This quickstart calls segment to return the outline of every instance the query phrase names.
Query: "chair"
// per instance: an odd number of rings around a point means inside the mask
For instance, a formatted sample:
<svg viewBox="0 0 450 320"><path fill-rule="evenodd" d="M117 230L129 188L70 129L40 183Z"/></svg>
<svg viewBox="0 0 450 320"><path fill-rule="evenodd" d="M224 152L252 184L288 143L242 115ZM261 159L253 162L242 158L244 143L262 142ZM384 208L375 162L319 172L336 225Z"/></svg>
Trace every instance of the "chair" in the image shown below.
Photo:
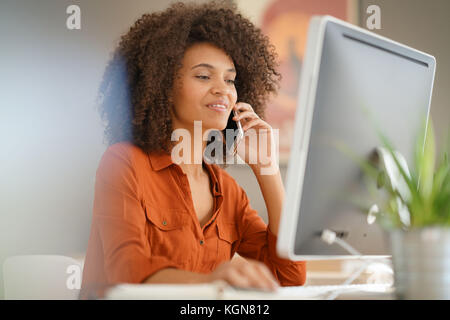
<svg viewBox="0 0 450 320"><path fill-rule="evenodd" d="M15 300L26 299L32 300L37 299L54 299L69 300L78 299L79 291L79 287L81 283L82 265L79 261L69 257L57 255L23 255L10 257L6 259L3 265L4 289L4 293L5 299L11 299Z"/></svg>

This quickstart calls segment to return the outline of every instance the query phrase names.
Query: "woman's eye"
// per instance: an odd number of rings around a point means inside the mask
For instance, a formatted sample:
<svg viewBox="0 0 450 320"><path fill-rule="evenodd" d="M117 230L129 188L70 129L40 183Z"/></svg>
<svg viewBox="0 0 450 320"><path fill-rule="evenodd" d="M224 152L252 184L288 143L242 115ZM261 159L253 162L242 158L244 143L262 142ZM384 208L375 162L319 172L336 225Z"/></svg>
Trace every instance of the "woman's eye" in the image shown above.
<svg viewBox="0 0 450 320"><path fill-rule="evenodd" d="M203 80L211 79L210 78L209 76L203 76L199 75L201 76L197 76L195 77ZM235 84L235 80L224 80L230 84Z"/></svg>

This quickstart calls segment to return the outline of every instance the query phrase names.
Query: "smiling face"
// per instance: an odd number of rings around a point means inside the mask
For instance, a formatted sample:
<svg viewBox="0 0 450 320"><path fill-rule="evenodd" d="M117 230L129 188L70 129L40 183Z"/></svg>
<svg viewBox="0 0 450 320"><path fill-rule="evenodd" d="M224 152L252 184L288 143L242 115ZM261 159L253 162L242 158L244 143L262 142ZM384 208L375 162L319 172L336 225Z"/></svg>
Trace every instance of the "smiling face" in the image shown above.
<svg viewBox="0 0 450 320"><path fill-rule="evenodd" d="M193 129L194 121L202 121L202 125L203 131L211 129L215 129L222 130L226 127L228 118L237 100L237 92L234 83L236 73L233 61L224 51L209 43L196 43L187 49L182 60L182 67L179 71L179 77L175 82L174 87L173 98L174 110L171 109L173 129L180 128L185 128L189 130Z"/></svg>

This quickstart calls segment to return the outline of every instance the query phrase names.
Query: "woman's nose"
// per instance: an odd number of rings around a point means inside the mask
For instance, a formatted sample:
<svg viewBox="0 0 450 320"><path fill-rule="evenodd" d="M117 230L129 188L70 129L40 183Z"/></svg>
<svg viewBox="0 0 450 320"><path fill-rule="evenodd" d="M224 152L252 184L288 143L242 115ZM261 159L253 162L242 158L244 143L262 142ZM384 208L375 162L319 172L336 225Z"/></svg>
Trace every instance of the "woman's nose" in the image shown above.
<svg viewBox="0 0 450 320"><path fill-rule="evenodd" d="M227 94L229 93L229 89L225 83L220 81L218 81L213 84L212 89L211 89L213 94Z"/></svg>

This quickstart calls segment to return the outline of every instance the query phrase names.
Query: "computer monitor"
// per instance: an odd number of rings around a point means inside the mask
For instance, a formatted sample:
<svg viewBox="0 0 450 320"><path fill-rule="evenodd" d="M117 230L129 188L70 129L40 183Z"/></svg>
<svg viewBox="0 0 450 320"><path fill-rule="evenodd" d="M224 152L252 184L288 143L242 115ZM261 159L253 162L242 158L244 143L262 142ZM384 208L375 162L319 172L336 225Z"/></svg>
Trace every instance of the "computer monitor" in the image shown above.
<svg viewBox="0 0 450 320"><path fill-rule="evenodd" d="M357 258L390 256L387 235L377 223L369 224L366 216L353 202L367 192L361 168L350 156L336 148L336 143L344 145L359 156L367 157L381 145L374 122L411 165L416 136L428 117L435 70L435 61L434 57L330 16L317 16L312 18L309 26L306 52L301 72L293 142L286 177L286 197L282 212L276 250L280 256L294 260L313 260L351 258L353 253L339 245L326 243L321 237L324 230L331 230L350 248L355 249Z"/></svg>

